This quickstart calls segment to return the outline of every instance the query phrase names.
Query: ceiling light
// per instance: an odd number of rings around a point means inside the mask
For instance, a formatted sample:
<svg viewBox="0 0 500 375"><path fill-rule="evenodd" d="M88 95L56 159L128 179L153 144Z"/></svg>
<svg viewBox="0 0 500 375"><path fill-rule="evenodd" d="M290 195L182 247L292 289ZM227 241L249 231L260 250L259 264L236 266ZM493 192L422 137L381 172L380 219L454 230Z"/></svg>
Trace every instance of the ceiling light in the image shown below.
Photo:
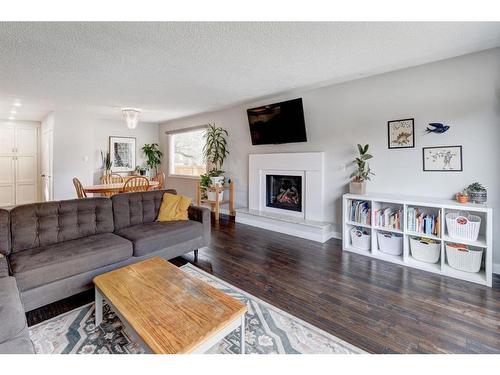
<svg viewBox="0 0 500 375"><path fill-rule="evenodd" d="M22 106L21 105L21 102L19 100L15 100L13 104L13 106L18 107Z"/></svg>
<svg viewBox="0 0 500 375"><path fill-rule="evenodd" d="M8 117L8 120L14 120L15 118L15 116L12 116L12 115Z"/></svg>
<svg viewBox="0 0 500 375"><path fill-rule="evenodd" d="M10 112L13 116L14 115L18 113L16 109L14 108L12 108Z"/></svg>
<svg viewBox="0 0 500 375"><path fill-rule="evenodd" d="M135 129L137 126L139 121L139 117L142 111L140 109L134 108L123 108L121 109L123 117L125 120L128 128L131 129Z"/></svg>

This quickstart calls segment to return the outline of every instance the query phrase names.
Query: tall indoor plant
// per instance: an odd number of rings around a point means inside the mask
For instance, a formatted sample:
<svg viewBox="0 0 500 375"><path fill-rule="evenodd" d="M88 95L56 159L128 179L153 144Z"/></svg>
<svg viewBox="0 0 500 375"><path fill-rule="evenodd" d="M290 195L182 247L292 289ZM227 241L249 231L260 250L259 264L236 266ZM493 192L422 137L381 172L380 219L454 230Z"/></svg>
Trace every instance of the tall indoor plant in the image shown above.
<svg viewBox="0 0 500 375"><path fill-rule="evenodd" d="M112 163L110 153L111 152L107 151L105 152L101 150L101 156L103 172L103 175L107 175L111 173Z"/></svg>
<svg viewBox="0 0 500 375"><path fill-rule="evenodd" d="M145 155L147 159L146 164L151 171L153 171L154 169L155 175L158 171L158 167L161 163L162 153L159 148L159 146L156 142L152 144L144 144L142 148L142 150Z"/></svg>
<svg viewBox="0 0 500 375"><path fill-rule="evenodd" d="M224 171L221 169L223 164L229 153L227 145L227 140L228 132L221 127L217 127L215 123L208 125L204 135L205 139L205 144L203 148L203 155L208 167L208 174L211 179L213 184L222 184L224 179L223 175Z"/></svg>
<svg viewBox="0 0 500 375"><path fill-rule="evenodd" d="M368 153L369 145L367 144L362 147L359 143L357 146L359 154L352 163L356 165L356 168L350 176L351 179L349 187L350 193L355 194L366 194L366 180L370 181L370 175L375 175L372 173L367 161L373 157Z"/></svg>

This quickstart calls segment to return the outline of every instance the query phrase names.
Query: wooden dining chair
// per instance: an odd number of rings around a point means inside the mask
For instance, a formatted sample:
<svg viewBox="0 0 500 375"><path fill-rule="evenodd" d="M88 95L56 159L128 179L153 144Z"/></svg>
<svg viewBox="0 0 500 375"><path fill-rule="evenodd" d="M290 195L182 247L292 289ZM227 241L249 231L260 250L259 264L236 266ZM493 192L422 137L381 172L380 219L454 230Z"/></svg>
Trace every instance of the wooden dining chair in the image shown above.
<svg viewBox="0 0 500 375"><path fill-rule="evenodd" d="M133 177L127 180L123 188L123 192L134 192L145 191L149 190L149 181L146 177L140 176L136 176L138 177Z"/></svg>
<svg viewBox="0 0 500 375"><path fill-rule="evenodd" d="M164 189L165 183L165 174L164 172L160 172L158 173L150 180L158 182L158 185L153 189L157 190L161 190Z"/></svg>
<svg viewBox="0 0 500 375"><path fill-rule="evenodd" d="M73 178L73 183L75 187L78 199L79 198L86 198L87 196L85 191L83 188L83 186L78 178L74 177L76 178Z"/></svg>
<svg viewBox="0 0 500 375"><path fill-rule="evenodd" d="M101 177L101 183L103 184L122 183L125 181L121 175L114 173L110 173L112 174L106 174Z"/></svg>

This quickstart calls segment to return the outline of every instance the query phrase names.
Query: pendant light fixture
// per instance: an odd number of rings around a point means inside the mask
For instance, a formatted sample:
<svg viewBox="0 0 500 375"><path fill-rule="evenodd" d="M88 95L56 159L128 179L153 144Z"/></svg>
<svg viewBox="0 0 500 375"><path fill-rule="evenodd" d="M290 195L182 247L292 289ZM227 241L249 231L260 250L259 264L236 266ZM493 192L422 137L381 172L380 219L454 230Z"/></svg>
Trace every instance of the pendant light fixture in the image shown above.
<svg viewBox="0 0 500 375"><path fill-rule="evenodd" d="M123 108L121 109L123 117L124 118L128 128L130 129L134 129L137 127L139 120L140 115L142 111L140 109L134 108Z"/></svg>

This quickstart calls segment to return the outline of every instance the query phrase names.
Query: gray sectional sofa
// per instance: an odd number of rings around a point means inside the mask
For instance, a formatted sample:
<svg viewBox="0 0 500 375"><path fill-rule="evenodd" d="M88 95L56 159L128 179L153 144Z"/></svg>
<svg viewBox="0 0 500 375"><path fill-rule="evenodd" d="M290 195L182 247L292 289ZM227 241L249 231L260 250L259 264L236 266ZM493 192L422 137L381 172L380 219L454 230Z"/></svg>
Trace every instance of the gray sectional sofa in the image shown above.
<svg viewBox="0 0 500 375"><path fill-rule="evenodd" d="M9 211L0 210L0 314L0 352L32 352L32 346L28 338L24 310L28 311L89 289L93 287L92 280L95 276L152 256L159 256L169 259L190 252L207 245L210 239L210 210L203 207L189 206L189 221L167 222L155 222L164 192L176 193L174 190L117 194L111 198L91 198L40 203L18 206ZM19 319L15 327L4 327L13 315Z"/></svg>

